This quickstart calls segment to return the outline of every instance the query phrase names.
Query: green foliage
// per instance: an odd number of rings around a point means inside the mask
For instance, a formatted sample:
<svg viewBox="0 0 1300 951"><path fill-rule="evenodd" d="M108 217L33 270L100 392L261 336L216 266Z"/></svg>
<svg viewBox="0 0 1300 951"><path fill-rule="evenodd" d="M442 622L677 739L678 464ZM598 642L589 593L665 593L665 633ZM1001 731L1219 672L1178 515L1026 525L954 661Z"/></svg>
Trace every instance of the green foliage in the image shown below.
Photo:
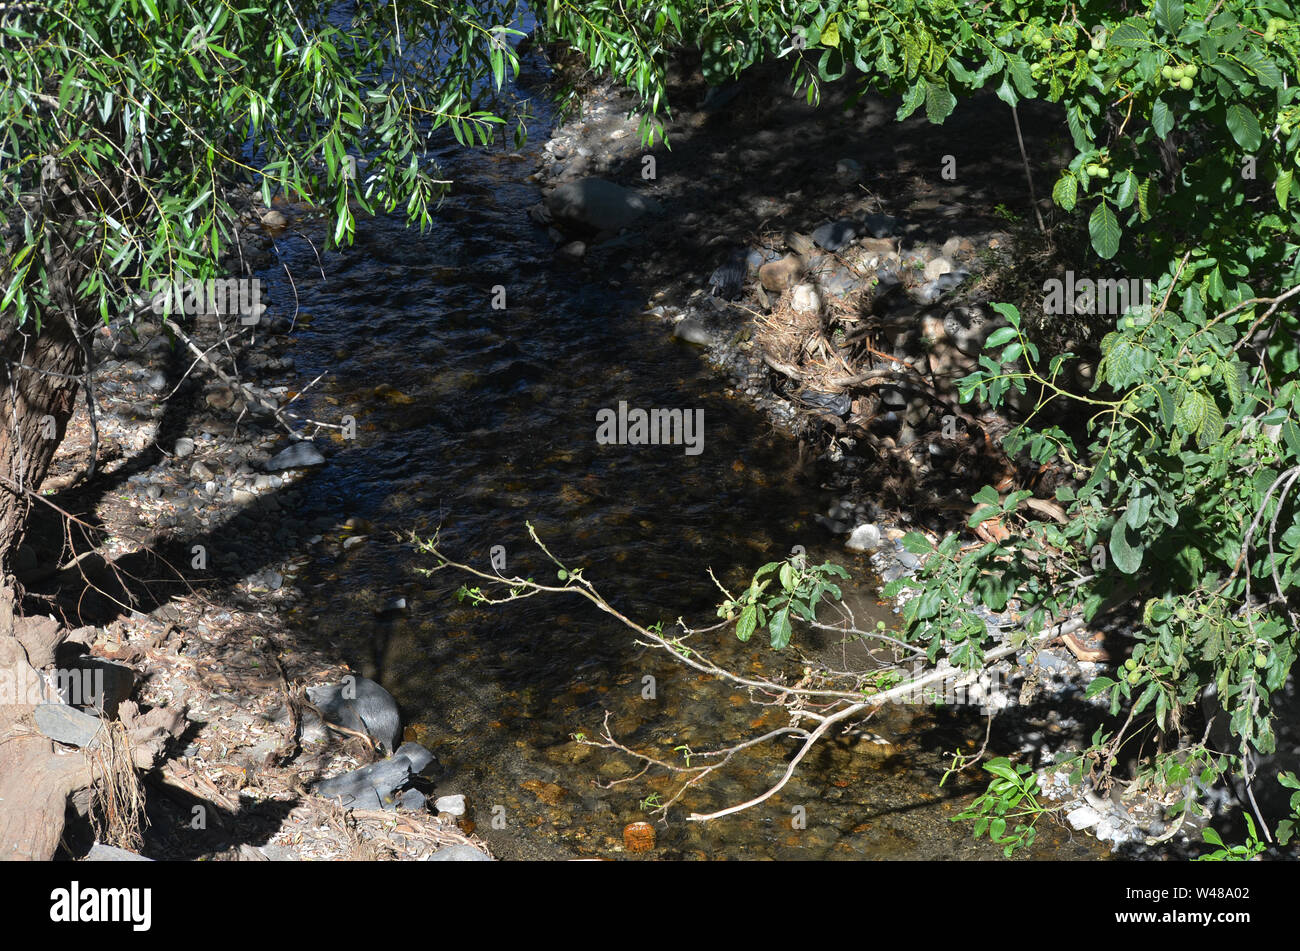
<svg viewBox="0 0 1300 951"><path fill-rule="evenodd" d="M766 627L769 633L771 646L779 650L788 644L793 634L792 619L815 621L817 607L825 596L838 601L842 596L841 589L830 579L848 577L848 572L840 566L830 563L814 566L807 566L803 555L794 555L784 561L765 564L756 571L748 588L737 598L727 593L727 599L718 607L718 616L736 621L736 635L742 641L748 641L755 631ZM767 590L775 579L780 586L770 594Z"/></svg>
<svg viewBox="0 0 1300 951"><path fill-rule="evenodd" d="M1248 830L1247 843L1240 845L1226 846L1216 830L1207 826L1201 834L1206 843L1219 846L1217 850L1198 857L1196 861L1249 861L1266 850L1267 844L1257 837L1256 829L1253 819L1248 815L1244 815Z"/></svg>
<svg viewBox="0 0 1300 951"><path fill-rule="evenodd" d="M1216 850L1198 857L1197 861L1249 861L1265 851L1268 845L1258 837L1252 816L1245 814L1244 818L1247 825L1247 840L1245 844L1227 846L1215 829L1207 826L1201 833L1205 843L1218 846ZM1286 788L1294 790L1289 802L1291 816L1279 822L1276 833L1276 842L1283 847L1290 843L1300 822L1300 782L1295 773L1285 772L1278 776L1278 782Z"/></svg>
<svg viewBox="0 0 1300 951"><path fill-rule="evenodd" d="M229 183L241 179L256 181L267 204L278 195L316 205L328 219L330 244L351 241L357 215L402 210L411 222L427 225L446 184L422 155L431 133L446 126L460 143L487 143L507 119L489 97L519 65L508 38L519 8L513 0L474 5L456 0L402 0L385 6L382 17L359 5L345 23L330 19L334 7L277 1L242 7L224 0L84 0L11 6L0 21L0 198L9 210L23 209L20 240L0 266L1 311L6 319L40 326L58 265L51 249L73 232L73 253L91 259L87 274L75 291L80 312L115 313L138 289L217 276L221 258L233 251L240 218L227 199Z"/></svg>
<svg viewBox="0 0 1300 951"><path fill-rule="evenodd" d="M1023 763L1013 764L1004 756L985 763L983 769L995 776L986 791L975 799L970 806L949 821L973 821L973 835L978 838L986 833L992 842L1003 846L1003 855L1009 857L1017 850L1032 845L1036 835L1035 824L1042 815L1054 811L1055 807L1042 806L1037 797L1042 794L1038 787L1037 777L1029 766Z"/></svg>

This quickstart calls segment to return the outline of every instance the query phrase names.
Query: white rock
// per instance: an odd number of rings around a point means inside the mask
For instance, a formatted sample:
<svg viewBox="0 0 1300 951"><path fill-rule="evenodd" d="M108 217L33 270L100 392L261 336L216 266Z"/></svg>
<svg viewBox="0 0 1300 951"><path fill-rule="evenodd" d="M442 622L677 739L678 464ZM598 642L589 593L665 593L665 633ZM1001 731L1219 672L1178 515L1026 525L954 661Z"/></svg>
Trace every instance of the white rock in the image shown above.
<svg viewBox="0 0 1300 951"><path fill-rule="evenodd" d="M814 313L820 310L821 300L816 288L810 284L798 284L792 290L792 308L798 313Z"/></svg>
<svg viewBox="0 0 1300 951"><path fill-rule="evenodd" d="M940 256L932 260L925 265L924 272L924 276L927 281L931 281L936 280L939 276L953 271L953 266L951 262L944 257Z"/></svg>
<svg viewBox="0 0 1300 951"><path fill-rule="evenodd" d="M444 812L456 816L461 816L465 814L466 810L465 796L462 794L457 794L439 797L435 802L435 812L440 813Z"/></svg>
<svg viewBox="0 0 1300 951"><path fill-rule="evenodd" d="M846 548L852 551L869 551L879 547L881 539L879 528L873 524L864 524L858 526L853 530L845 544Z"/></svg>
<svg viewBox="0 0 1300 951"><path fill-rule="evenodd" d="M1082 830L1098 824L1101 820L1101 816L1090 806L1082 806L1067 814L1067 820L1075 830Z"/></svg>

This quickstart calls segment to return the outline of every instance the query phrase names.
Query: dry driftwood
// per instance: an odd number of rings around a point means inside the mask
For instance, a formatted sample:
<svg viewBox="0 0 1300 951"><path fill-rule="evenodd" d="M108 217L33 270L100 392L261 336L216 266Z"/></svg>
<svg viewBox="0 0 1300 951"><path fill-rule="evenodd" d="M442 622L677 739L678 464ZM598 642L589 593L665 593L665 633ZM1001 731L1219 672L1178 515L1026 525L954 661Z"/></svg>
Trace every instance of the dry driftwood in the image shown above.
<svg viewBox="0 0 1300 951"><path fill-rule="evenodd" d="M63 835L65 814L71 797L84 801L86 792L114 778L104 775L102 750L77 750L47 738L35 726L33 699L20 690L6 700L19 701L0 704L0 860L51 860ZM52 618L14 618L12 589L0 589L0 670L8 684L23 685L38 682L42 672L54 664L56 648L73 634ZM117 768L149 770L162 755L169 740L181 733L185 725L184 710L157 708L144 713L129 699L119 706L120 732L127 755Z"/></svg>

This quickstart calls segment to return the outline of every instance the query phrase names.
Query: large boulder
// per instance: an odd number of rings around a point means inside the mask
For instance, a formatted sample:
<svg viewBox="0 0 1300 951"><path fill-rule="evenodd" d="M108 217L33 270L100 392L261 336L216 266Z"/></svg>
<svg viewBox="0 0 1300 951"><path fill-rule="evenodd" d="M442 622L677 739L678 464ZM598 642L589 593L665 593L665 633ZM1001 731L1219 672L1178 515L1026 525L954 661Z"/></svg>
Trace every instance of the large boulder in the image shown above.
<svg viewBox="0 0 1300 951"><path fill-rule="evenodd" d="M558 186L546 199L546 206L555 220L601 232L617 232L629 226L644 214L658 214L662 210L656 200L632 190L598 178L587 178Z"/></svg>
<svg viewBox="0 0 1300 951"><path fill-rule="evenodd" d="M307 697L319 710L326 721L366 735L382 744L388 753L395 750L401 737L400 718L396 700L381 686L371 679L349 675L341 684L310 687L306 690Z"/></svg>

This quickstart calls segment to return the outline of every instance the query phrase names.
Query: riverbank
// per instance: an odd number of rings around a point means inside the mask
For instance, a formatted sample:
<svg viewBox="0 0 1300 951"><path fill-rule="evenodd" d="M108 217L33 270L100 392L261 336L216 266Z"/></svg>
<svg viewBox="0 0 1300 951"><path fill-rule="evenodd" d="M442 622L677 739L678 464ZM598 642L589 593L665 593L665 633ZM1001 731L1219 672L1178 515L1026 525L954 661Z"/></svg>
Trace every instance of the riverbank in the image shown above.
<svg viewBox="0 0 1300 951"><path fill-rule="evenodd" d="M278 301L249 315L180 316L168 324L147 309L133 320L117 319L94 335L94 422L81 402L40 492L52 505L38 506L17 570L28 591L29 613L53 614L68 628L84 628L85 657L67 662L105 669L111 707L130 698L143 708L181 711L185 730L145 781L138 812L117 815L105 830L90 828L85 810L70 819L64 843L75 858L101 839L92 856L119 860L137 849L150 858L204 860L401 859L489 854L455 798L440 800L456 813L433 814L422 799L415 810L352 809L308 791L318 782L383 758L365 738L325 729L306 701L305 688L351 676L338 651L302 643L285 619L311 596L295 583L308 560L343 558L368 530L359 520L299 519L302 479L343 447L340 431L298 418L298 396L313 384L295 373L295 336L310 320ZM256 271L274 266L273 243L291 229L312 228L315 215L304 207L259 208L247 192L237 196L247 213L244 256ZM417 776L414 786L433 793L435 782ZM286 424L315 439L291 441ZM93 473L87 467L96 437L99 449ZM101 847L106 844L126 845L128 854ZM425 739L417 727L405 739ZM440 787L433 798L455 793Z"/></svg>

